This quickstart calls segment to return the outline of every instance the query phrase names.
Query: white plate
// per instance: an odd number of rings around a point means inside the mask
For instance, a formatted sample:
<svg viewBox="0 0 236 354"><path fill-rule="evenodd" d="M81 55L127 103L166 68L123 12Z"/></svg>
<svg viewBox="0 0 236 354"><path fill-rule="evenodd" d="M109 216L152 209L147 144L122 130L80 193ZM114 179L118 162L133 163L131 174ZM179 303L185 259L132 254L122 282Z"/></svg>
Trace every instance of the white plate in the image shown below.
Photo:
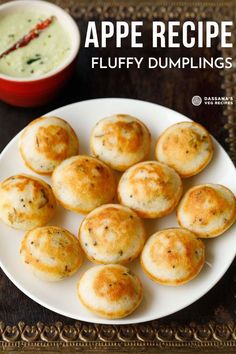
<svg viewBox="0 0 236 354"><path fill-rule="evenodd" d="M159 285L153 282L144 275L137 261L129 266L140 276L144 289L144 299L139 309L126 318L112 321L100 318L92 314L81 305L76 295L76 283L83 272L94 264L87 261L73 277L56 283L47 283L39 280L29 273L21 262L19 255L20 242L24 233L12 229L1 223L0 228L0 260L2 268L7 275L16 286L32 299L44 306L60 314L76 319L96 323L123 324L136 323L156 319L173 313L189 305L201 297L215 285L227 270L235 256L236 244L235 240L236 224L227 231L223 236L207 241L206 264L198 277L186 285L178 287L167 287ZM126 99L109 99L98 99L76 103L55 110L46 115L56 115L68 121L78 134L80 142L80 153L89 155L89 137L92 129L96 122L102 118L117 113L125 113L139 117L148 127L152 135L152 153L153 155L155 141L163 130L176 122L189 120L185 116L164 107L146 102ZM236 194L236 171L229 157L220 145L215 141L215 151L213 160L203 172L196 176L184 181L185 188L201 183L219 183L228 187ZM18 152L18 146L19 134L8 145L2 153L0 159L0 180L21 172L33 173L26 168ZM59 207L57 215L50 224L61 225L76 235L83 216L67 211ZM147 221L146 225L150 234L163 228L177 226L175 212L168 216L155 221ZM50 177L43 177L46 181L50 183Z"/></svg>

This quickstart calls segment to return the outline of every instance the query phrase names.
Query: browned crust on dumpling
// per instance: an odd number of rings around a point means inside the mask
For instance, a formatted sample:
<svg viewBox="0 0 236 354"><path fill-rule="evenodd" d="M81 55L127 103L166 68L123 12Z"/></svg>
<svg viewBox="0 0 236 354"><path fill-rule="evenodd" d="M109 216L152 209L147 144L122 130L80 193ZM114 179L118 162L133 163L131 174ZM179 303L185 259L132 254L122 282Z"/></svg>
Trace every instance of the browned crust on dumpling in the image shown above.
<svg viewBox="0 0 236 354"><path fill-rule="evenodd" d="M141 303L143 296L143 287L138 277L131 272L125 266L110 264L112 265L96 266L101 268L94 277L93 281L90 280L91 284L91 291L94 295L94 302L88 301L81 293L81 284L84 280L83 278L91 269L84 274L78 282L77 291L78 296L82 304L92 312L102 317L110 319L121 318L127 316L135 310ZM100 299L105 299L108 303L109 309L105 308L102 306L96 306ZM123 309L116 310L118 302L122 306L123 302ZM130 304L127 306L127 301Z"/></svg>
<svg viewBox="0 0 236 354"><path fill-rule="evenodd" d="M205 246L201 239L197 238L195 234L188 230L179 228L174 228L172 229L166 229L158 232L150 237L145 246L141 256L141 265L146 275L154 281L164 285L169 285L176 286L184 284L188 282L197 276L201 270L205 262ZM166 275L166 276L155 274L155 271ZM154 263L148 264L149 260ZM151 264L156 266L151 267ZM167 277L169 273L171 276ZM148 253L145 253L146 249Z"/></svg>
<svg viewBox="0 0 236 354"><path fill-rule="evenodd" d="M201 185L190 188L183 196L177 209L177 218L179 225L190 229L200 237L207 238L215 237L220 235L224 232L235 222L236 216L236 202L235 198L230 190L223 185L206 184L205 185ZM231 195L231 200L228 199L221 194L215 187L220 187L221 188ZM201 231L201 227L206 227L212 222L212 230L208 230L207 232ZM186 214L190 218L187 224L183 219L183 213ZM226 214L231 211L230 216L226 216ZM220 222L221 226L213 226L215 225L219 225L219 221L223 218Z"/></svg>
<svg viewBox="0 0 236 354"><path fill-rule="evenodd" d="M125 264L134 260L140 253L146 239L146 233L143 222L134 211L124 206L113 204L106 204L92 211L81 223L79 231L79 237L81 245L88 259L94 263L103 264L114 263Z"/></svg>
<svg viewBox="0 0 236 354"><path fill-rule="evenodd" d="M42 180L30 175L22 174L18 175L12 176L3 181L0 185L1 201L0 205L2 218L7 224L14 228L26 230L39 226L43 226L54 216L56 207L56 201L50 186ZM6 214L8 215L7 220L5 220Z"/></svg>
<svg viewBox="0 0 236 354"><path fill-rule="evenodd" d="M60 204L69 210L85 214L97 207L112 201L115 196L116 190L116 180L110 168L97 159L87 156L79 155L66 160L54 170L52 177L52 187L55 195ZM62 194L59 190L57 179L60 173L60 185L76 197L81 202L82 206L79 207L67 202L63 199Z"/></svg>
<svg viewBox="0 0 236 354"><path fill-rule="evenodd" d="M92 154L103 161L112 168L119 171L123 171L135 164L146 159L150 151L151 135L148 129L144 123L135 117L123 114L117 114L101 120L97 123L92 132L90 139L90 147ZM103 124L102 134L95 135L95 132L99 124ZM96 144L96 140L101 140L102 144L99 149ZM109 152L110 156L108 157L104 152ZM100 151L101 148L104 151ZM113 157L115 153L116 157Z"/></svg>
<svg viewBox="0 0 236 354"><path fill-rule="evenodd" d="M39 154L43 155L46 160L50 160L54 163L58 164L70 156L77 155L79 150L79 142L76 134L72 127L66 121L61 118L57 117L39 117L28 124L27 126L23 131L20 138L19 149L21 155L27 167L39 174L44 175L52 175L52 169L48 172L35 167L23 150L23 142L28 131L35 125L39 122L43 121L47 122L47 119L55 118L65 123L69 131L69 132L63 127L54 123L48 126L42 126L38 127L37 133L35 136L35 148Z"/></svg>
<svg viewBox="0 0 236 354"><path fill-rule="evenodd" d="M162 217L172 212L176 206L182 194L183 189L182 182L178 174L173 169L162 163L151 161L140 163L133 166L125 172L120 181L118 187L118 199L120 203L127 206L136 211L139 216L143 218L151 218ZM160 204L163 197L169 205L161 210L152 210L147 205L146 210L143 205L145 201L160 200ZM127 197L127 193L122 192L122 189L127 182L125 182L125 178L127 178L129 186L132 186L132 194L130 195L137 204L142 204L142 207L134 204L129 201L128 205L126 199ZM166 172L168 171L170 175ZM171 174L173 173L175 177ZM125 193L126 197L124 198Z"/></svg>
<svg viewBox="0 0 236 354"><path fill-rule="evenodd" d="M82 251L78 239L67 230L59 227L51 226L37 228L26 233L21 243L20 253L24 262L31 267L34 271L41 273L46 279L59 280L74 274L82 264L83 258ZM51 258L51 263L47 260Z"/></svg>
<svg viewBox="0 0 236 354"><path fill-rule="evenodd" d="M210 162L213 156L214 148L213 142L211 137L207 130L201 125L195 122L181 122L173 125L166 129L158 138L155 149L155 156L159 161L167 164L178 172L182 178L187 178L195 175L202 171ZM195 166L189 171L186 170L186 164L196 161ZM200 164L196 160L202 152L207 154ZM161 157L159 150L160 146L162 146L164 157ZM179 128L178 133L172 130ZM196 131L192 128L197 128L199 132Z"/></svg>

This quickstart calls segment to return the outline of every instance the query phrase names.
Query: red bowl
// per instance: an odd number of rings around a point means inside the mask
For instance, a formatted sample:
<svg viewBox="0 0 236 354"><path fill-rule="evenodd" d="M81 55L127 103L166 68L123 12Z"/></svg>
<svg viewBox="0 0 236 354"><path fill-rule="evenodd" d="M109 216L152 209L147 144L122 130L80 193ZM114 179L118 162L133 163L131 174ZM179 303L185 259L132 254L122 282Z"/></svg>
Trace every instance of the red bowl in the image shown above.
<svg viewBox="0 0 236 354"><path fill-rule="evenodd" d="M56 97L70 77L74 70L75 64L75 60L70 64L63 70L49 77L36 80L23 82L19 81L14 81L0 78L0 99L5 102L15 106L24 107L30 107L39 106L45 104L51 100Z"/></svg>
<svg viewBox="0 0 236 354"><path fill-rule="evenodd" d="M76 60L79 49L80 41L80 35L78 27L73 19L63 10L57 6L48 2L35 0L36 1L28 0L16 0L18 1L13 1L0 6L0 13L10 11L14 11L14 8L21 9L29 7L44 10L55 14L59 20L66 24L66 28L68 29L72 39L72 48L69 57L57 68L42 77L36 78L19 78L7 76L0 73L0 99L8 103L16 106L27 107L39 106L44 104L56 97L70 77L75 68Z"/></svg>

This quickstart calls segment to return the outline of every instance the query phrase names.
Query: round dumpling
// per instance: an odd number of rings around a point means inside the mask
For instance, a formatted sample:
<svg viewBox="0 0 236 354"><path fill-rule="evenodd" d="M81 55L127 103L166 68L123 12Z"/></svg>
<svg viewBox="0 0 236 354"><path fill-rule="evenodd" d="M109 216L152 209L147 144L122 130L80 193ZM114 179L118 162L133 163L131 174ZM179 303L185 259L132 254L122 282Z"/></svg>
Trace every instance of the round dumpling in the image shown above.
<svg viewBox="0 0 236 354"><path fill-rule="evenodd" d="M24 174L20 174L8 178L0 183L0 219L8 225L16 229L29 230L46 224L51 220L55 213L56 207L56 201L51 188L47 183L42 180L35 177Z"/></svg>
<svg viewBox="0 0 236 354"><path fill-rule="evenodd" d="M181 179L175 170L162 163L151 161L146 161L133 166L126 171L121 178L118 187L118 197L121 203L122 204L136 211L139 216L146 218L155 218L164 216L172 212L179 200L182 194L182 183Z"/></svg>
<svg viewBox="0 0 236 354"><path fill-rule="evenodd" d="M85 307L96 315L110 319L122 318L132 313L140 304L143 296L143 289L140 281L137 276L132 273L129 269L121 265L115 264L111 264L109 265L100 265L93 267L86 271L78 282L77 293L80 300Z"/></svg>
<svg viewBox="0 0 236 354"><path fill-rule="evenodd" d="M108 203L112 201L116 193L116 180L110 168L98 159L87 156L79 155L63 161L55 170L52 176L52 187L55 195L60 204L69 210L81 213L87 213L100 205Z"/></svg>
<svg viewBox="0 0 236 354"><path fill-rule="evenodd" d="M180 285L188 282L195 277L199 273L203 266L205 261L205 247L203 242L199 239L189 230L178 228L173 228L171 229L167 229L156 233L150 237L144 247L141 257L141 264L145 273L154 281L164 285Z"/></svg>
<svg viewBox="0 0 236 354"><path fill-rule="evenodd" d="M115 204L107 204L97 208L87 215L80 226L79 235L80 242L83 249L88 258L93 262L105 264L114 263L125 263L130 262L139 255L144 245L146 238L146 234L142 220L136 215L136 213L127 207Z"/></svg>
<svg viewBox="0 0 236 354"><path fill-rule="evenodd" d="M181 200L177 209L177 217L179 225L196 233L199 237L208 238L219 236L223 233L235 222L236 216L236 200L234 194L227 188L218 184L203 184L191 188L186 192Z"/></svg>
<svg viewBox="0 0 236 354"><path fill-rule="evenodd" d="M81 265L83 260L83 256L78 239L68 231L59 227L51 226L36 228L26 233L21 244L20 254L23 261L33 273L37 277L43 280L50 281L57 281L73 275L78 270Z"/></svg>
<svg viewBox="0 0 236 354"><path fill-rule="evenodd" d="M129 115L117 114L103 119L98 122L93 130L90 141L91 150L93 154L114 169L119 171L123 171L135 164L147 158L150 149L151 137L150 133L145 125L138 119Z"/></svg>
<svg viewBox="0 0 236 354"><path fill-rule="evenodd" d="M170 127L165 130L159 138L156 145L155 154L158 161L165 163L176 170L182 178L190 177L200 172L208 165L212 158L213 154L213 144L210 136L206 129L196 122L181 122L170 126Z"/></svg>
<svg viewBox="0 0 236 354"><path fill-rule="evenodd" d="M19 151L24 161L28 167L37 173L42 174L51 174L56 167L64 160L70 157L78 154L79 144L77 136L71 126L63 119L56 117L41 117L34 120L26 127L21 135L19 143Z"/></svg>

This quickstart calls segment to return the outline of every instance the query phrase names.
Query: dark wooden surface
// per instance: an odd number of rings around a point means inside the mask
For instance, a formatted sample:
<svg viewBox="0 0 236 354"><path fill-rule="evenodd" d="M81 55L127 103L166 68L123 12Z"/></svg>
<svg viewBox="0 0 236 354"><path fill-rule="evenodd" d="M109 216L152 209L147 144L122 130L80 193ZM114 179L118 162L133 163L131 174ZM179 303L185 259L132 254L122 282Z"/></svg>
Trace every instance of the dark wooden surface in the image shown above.
<svg viewBox="0 0 236 354"><path fill-rule="evenodd" d="M0 152L9 141L29 122L35 118L57 107L78 101L101 97L117 97L134 98L157 103L173 109L203 124L224 147L228 148L226 142L227 132L224 128L225 120L223 113L222 106L206 106L194 107L191 102L192 95L209 96L221 96L225 94L221 87L223 78L217 70L210 69L200 70L181 70L177 69L165 70L132 69L108 70L90 70L90 57L95 56L132 56L136 55L155 56L170 56L174 58L181 56L219 56L216 46L212 49L195 49L191 50L177 49L167 50L150 49L148 34L151 28L146 27L146 47L142 50L133 50L129 48L129 43L122 49L114 49L111 43L107 49L81 49L76 73L57 99L44 107L34 108L16 108L0 102ZM236 319L235 310L235 299L236 289L234 280L235 272L235 265L232 265L220 282L205 296L189 307L177 313L157 321L158 324L169 324L174 323L183 325L192 322L200 324L212 320L221 323ZM20 321L25 321L28 325L41 321L45 323L51 323L60 320L64 323L75 323L72 319L66 318L44 308L31 300L13 285L1 271L0 278L0 320L10 325L15 324ZM80 21L79 24L82 36L82 48L87 25L85 21Z"/></svg>

